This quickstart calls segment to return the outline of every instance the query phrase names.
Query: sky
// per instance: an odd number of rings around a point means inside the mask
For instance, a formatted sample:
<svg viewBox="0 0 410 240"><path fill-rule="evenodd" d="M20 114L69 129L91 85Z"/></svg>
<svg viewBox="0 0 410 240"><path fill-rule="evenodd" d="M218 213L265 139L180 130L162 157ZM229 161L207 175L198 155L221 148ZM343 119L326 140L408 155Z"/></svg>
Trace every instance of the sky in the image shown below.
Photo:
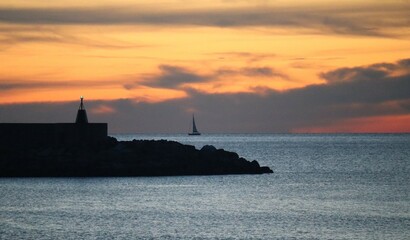
<svg viewBox="0 0 410 240"><path fill-rule="evenodd" d="M206 133L275 133L410 132L410 0L303 0L220 0L198 1L176 0L151 1L117 0L82 1L78 0L0 0L0 122L74 122L80 96L84 96L89 122L108 122L110 133L184 133L189 131L193 113L200 131Z"/></svg>

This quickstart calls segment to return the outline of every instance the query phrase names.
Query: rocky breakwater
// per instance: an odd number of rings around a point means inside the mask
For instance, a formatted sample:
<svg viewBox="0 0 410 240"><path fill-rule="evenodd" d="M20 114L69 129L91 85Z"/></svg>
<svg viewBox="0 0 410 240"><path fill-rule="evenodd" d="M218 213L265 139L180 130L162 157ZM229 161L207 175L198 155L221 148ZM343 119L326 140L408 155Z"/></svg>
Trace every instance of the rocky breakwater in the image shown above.
<svg viewBox="0 0 410 240"><path fill-rule="evenodd" d="M269 167L261 167L257 161L249 161L240 157L235 153L216 148L208 145L199 150L192 146L172 141L161 140L157 141L149 140L118 141L114 138L108 138L105 143L96 145L46 146L0 146L0 177L85 177L108 176L161 176L184 175L209 175L232 174L252 174L273 173Z"/></svg>

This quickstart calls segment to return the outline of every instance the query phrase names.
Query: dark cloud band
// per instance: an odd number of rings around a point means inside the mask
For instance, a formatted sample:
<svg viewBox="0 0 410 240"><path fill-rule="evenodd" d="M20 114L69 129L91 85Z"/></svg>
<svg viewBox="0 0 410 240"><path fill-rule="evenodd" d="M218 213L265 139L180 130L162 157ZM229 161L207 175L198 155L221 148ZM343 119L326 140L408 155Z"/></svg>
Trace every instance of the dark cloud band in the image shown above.
<svg viewBox="0 0 410 240"><path fill-rule="evenodd" d="M314 29L314 31L342 34L367 35L383 35L381 29L392 27L408 28L408 23L410 19L410 8L397 5L378 7L358 7L350 6L343 8L251 8L208 9L176 11L170 11L158 9L140 9L136 7L109 7L85 8L0 8L0 22L19 24L51 24L90 25L94 24L103 25L155 25L162 26L166 25L183 26L190 26L239 27L256 26L291 27L295 28Z"/></svg>

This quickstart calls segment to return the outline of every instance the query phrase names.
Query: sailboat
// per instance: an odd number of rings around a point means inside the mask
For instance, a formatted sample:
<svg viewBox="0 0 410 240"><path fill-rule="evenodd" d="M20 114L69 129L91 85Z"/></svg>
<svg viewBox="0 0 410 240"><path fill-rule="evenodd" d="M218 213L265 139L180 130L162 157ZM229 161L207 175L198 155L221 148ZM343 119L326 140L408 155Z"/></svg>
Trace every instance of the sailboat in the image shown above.
<svg viewBox="0 0 410 240"><path fill-rule="evenodd" d="M192 132L191 132L187 134L193 136L197 135L201 135L201 133L197 130L195 122L194 116L193 114L192 123L193 126L192 127Z"/></svg>

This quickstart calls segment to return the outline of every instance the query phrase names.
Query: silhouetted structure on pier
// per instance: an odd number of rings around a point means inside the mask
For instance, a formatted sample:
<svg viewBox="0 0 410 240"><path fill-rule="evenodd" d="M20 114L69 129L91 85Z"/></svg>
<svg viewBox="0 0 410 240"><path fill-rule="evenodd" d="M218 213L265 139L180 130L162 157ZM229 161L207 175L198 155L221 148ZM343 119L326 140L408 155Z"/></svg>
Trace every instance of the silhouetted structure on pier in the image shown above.
<svg viewBox="0 0 410 240"><path fill-rule="evenodd" d="M76 122L74 123L0 123L0 143L4 146L14 146L18 145L23 146L23 145L30 146L48 146L71 145L91 145L100 143L106 141L108 132L108 128L107 123L89 123L83 101L83 97L81 97L80 107L77 113Z"/></svg>
<svg viewBox="0 0 410 240"><path fill-rule="evenodd" d="M78 124L84 124L88 123L88 120L86 111L84 107L83 101L83 97L81 96L80 100L81 100L79 109L77 113L76 122Z"/></svg>

